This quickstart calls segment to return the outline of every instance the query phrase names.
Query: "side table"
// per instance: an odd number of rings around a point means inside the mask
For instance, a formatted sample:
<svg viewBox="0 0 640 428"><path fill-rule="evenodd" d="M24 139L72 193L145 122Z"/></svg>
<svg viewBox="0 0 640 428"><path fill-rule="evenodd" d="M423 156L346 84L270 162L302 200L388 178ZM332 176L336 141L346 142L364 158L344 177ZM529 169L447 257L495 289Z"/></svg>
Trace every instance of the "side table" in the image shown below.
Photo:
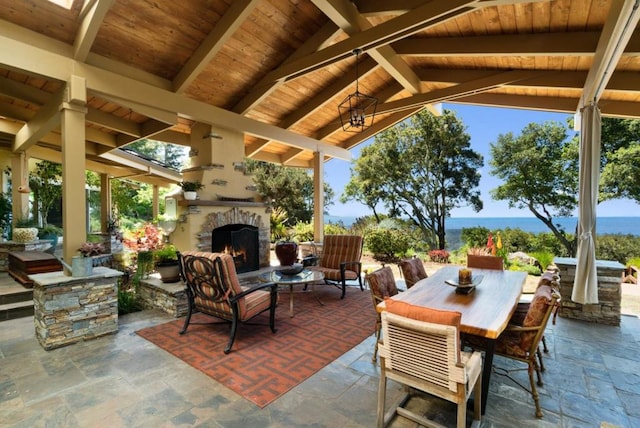
<svg viewBox="0 0 640 428"><path fill-rule="evenodd" d="M293 275L285 275L273 270L259 275L259 279L264 282L273 282L281 286L289 286L289 313L290 317L294 317L293 306L293 287L296 285L302 285L311 284L312 288L312 292L317 301L322 305L324 305L317 296L315 292L315 288L314 283L324 280L324 273L305 269L300 273Z"/></svg>

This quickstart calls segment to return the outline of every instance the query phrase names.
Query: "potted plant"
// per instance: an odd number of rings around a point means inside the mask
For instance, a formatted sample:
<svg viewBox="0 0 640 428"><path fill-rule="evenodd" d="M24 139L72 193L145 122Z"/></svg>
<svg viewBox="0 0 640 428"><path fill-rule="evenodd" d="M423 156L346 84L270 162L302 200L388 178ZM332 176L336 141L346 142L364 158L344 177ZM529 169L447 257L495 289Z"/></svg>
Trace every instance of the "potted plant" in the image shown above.
<svg viewBox="0 0 640 428"><path fill-rule="evenodd" d="M180 280L180 270L176 247L172 244L166 244L161 248L154 251L155 261L156 259L155 266L157 271L160 275L161 279L164 283L172 283Z"/></svg>
<svg viewBox="0 0 640 428"><path fill-rule="evenodd" d="M80 247L78 251L80 255L72 257L72 276L76 277L85 276L91 276L93 268L93 257L103 254L105 252L105 248L101 243L85 242Z"/></svg>
<svg viewBox="0 0 640 428"><path fill-rule="evenodd" d="M25 243L34 241L38 236L38 231L36 222L32 219L28 217L24 217L16 219L12 234L12 240L16 242Z"/></svg>
<svg viewBox="0 0 640 428"><path fill-rule="evenodd" d="M195 200L197 197L197 191L205 187L201 182L197 181L184 181L178 184L183 190L183 195L186 200Z"/></svg>
<svg viewBox="0 0 640 428"><path fill-rule="evenodd" d="M57 247L58 239L62 234L62 229L54 225L50 224L47 224L40 228L39 227L38 236L39 238L45 240L50 240L51 244L54 249Z"/></svg>

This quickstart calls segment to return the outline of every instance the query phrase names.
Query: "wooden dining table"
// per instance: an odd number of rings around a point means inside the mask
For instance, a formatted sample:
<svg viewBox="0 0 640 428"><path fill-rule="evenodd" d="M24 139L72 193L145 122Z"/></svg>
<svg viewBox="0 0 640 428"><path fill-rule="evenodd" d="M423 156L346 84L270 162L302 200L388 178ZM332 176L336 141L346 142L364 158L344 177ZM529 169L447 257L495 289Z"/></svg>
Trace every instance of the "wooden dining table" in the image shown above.
<svg viewBox="0 0 640 428"><path fill-rule="evenodd" d="M475 279L482 275L482 279L469 294L458 293L455 286L449 285L446 281L455 282L458 278L458 273L461 267L452 265L443 267L427 278L421 280L408 290L396 295L390 298L419 306L442 310L457 311L462 314L461 318L460 333L477 336L485 339L486 344L484 364L482 378L482 415L485 412L496 339L507 326L520 298L527 276L526 272L479 269L472 269L472 274ZM379 311L384 311L384 301L377 306Z"/></svg>

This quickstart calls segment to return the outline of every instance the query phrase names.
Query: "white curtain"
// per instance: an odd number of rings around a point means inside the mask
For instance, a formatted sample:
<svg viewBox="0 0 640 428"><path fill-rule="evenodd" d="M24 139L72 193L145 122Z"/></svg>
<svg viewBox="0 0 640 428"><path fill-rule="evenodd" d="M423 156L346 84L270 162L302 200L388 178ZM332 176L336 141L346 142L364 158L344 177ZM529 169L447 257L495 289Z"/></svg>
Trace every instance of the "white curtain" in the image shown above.
<svg viewBox="0 0 640 428"><path fill-rule="evenodd" d="M591 104L583 108L581 112L582 119L581 124L579 159L579 206L577 264L573 290L571 300L581 304L591 304L598 303L597 276L596 270L595 243L596 212L598 199L600 168L601 118L597 105Z"/></svg>

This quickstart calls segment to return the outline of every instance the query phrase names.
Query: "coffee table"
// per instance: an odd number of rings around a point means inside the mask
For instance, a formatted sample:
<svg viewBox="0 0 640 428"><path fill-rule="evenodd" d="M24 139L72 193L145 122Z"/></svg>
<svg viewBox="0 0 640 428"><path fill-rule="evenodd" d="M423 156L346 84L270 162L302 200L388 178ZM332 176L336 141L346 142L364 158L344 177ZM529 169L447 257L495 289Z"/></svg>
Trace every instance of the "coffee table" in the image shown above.
<svg viewBox="0 0 640 428"><path fill-rule="evenodd" d="M277 272L274 267L274 270L260 274L259 279L264 282L273 282L281 286L289 286L289 313L290 317L294 317L293 306L293 287L296 285L304 285L311 284L311 291L318 302L322 305L324 305L315 293L315 283L324 280L324 273L305 269L300 273L293 275L284 275Z"/></svg>

